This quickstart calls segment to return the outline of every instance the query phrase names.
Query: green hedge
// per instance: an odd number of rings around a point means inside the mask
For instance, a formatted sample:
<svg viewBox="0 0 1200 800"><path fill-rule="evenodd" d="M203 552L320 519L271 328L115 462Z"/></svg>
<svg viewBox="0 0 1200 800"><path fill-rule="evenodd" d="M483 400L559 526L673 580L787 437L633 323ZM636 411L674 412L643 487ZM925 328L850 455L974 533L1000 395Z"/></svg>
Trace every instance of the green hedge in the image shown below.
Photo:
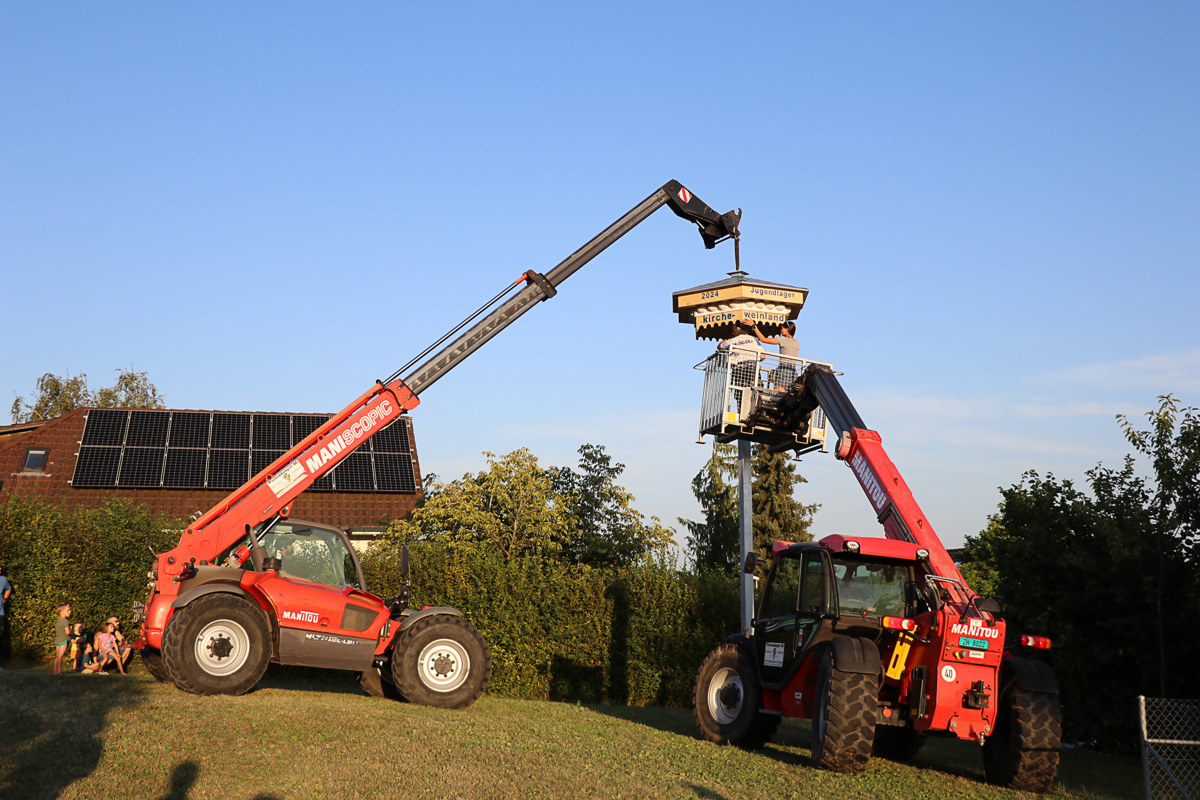
<svg viewBox="0 0 1200 800"><path fill-rule="evenodd" d="M567 564L550 557L528 556L507 561L484 549L419 545L412 548L413 604L457 606L481 631L492 647L493 671L489 691L503 696L682 707L690 705L696 671L706 652L737 628L737 587L733 577L689 574L667 560L618 570ZM0 506L0 561L15 590L8 609L12 656L38 659L52 654L53 623L59 603L71 603L73 619L92 631L111 614L128 621L133 602L146 600L151 554L175 547L182 522L152 517L144 508L116 500L99 509L64 510L40 501L12 498ZM363 560L370 590L386 597L397 594L401 583L397 550L378 545Z"/></svg>
<svg viewBox="0 0 1200 800"><path fill-rule="evenodd" d="M706 652L737 628L737 584L732 577L687 574L668 560L624 569L599 569L563 563L551 557L529 556L507 561L484 549L425 545L412 548L413 606L446 605L459 608L479 628L491 646L493 669L489 692L514 697L682 707L690 706L696 671ZM398 551L377 545L363 561L371 590L384 596L396 595L401 584Z"/></svg>
<svg viewBox="0 0 1200 800"><path fill-rule="evenodd" d="M101 508L65 510L39 500L15 497L0 505L0 565L15 588L7 609L11 655L32 659L51 654L56 607L64 602L72 605L72 620L82 622L90 633L107 617L116 615L128 626L133 601L145 601L148 591L147 573L153 561L149 546L159 553L176 545L182 523L152 517L143 507L116 500Z"/></svg>

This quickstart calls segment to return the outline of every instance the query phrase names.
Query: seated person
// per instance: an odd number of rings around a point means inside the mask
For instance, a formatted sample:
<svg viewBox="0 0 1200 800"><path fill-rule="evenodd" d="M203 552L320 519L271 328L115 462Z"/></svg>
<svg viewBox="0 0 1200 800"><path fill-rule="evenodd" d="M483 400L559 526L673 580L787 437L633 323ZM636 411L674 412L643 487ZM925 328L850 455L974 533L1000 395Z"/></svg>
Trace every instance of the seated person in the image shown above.
<svg viewBox="0 0 1200 800"><path fill-rule="evenodd" d="M117 617L113 616L106 619L106 623L114 626L113 634L116 640L118 652L120 656L123 665L127 664L132 654L132 646L127 643L120 629L120 623Z"/></svg>
<svg viewBox="0 0 1200 800"><path fill-rule="evenodd" d="M102 670L110 663L115 663L120 673L125 674L124 666L118 646L117 640L114 634L115 627L112 623L106 622L101 632L96 634L94 647L98 653L97 659Z"/></svg>
<svg viewBox="0 0 1200 800"><path fill-rule="evenodd" d="M94 674L107 675L102 670L100 662L97 658L92 644L85 637L82 641L79 660L80 665L79 670L82 674Z"/></svg>
<svg viewBox="0 0 1200 800"><path fill-rule="evenodd" d="M80 671L81 667L81 658L83 651L83 647L87 641L87 636L83 629L83 622L77 622L73 624L71 632L68 635L69 646L68 661L71 666L71 671L76 672Z"/></svg>

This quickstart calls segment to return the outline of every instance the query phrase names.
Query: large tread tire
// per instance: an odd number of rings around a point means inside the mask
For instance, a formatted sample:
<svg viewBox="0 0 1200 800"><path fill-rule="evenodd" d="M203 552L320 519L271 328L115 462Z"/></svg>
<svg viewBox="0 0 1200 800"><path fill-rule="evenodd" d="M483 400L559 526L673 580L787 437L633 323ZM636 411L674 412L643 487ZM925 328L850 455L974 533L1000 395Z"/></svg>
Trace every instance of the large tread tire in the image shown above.
<svg viewBox="0 0 1200 800"><path fill-rule="evenodd" d="M409 702L442 708L459 709L469 706L481 696L489 680L491 668L490 648L477 629L461 617L437 614L419 620L401 634L391 656L391 672L394 685L401 696Z"/></svg>
<svg viewBox="0 0 1200 800"><path fill-rule="evenodd" d="M267 668L271 655L271 639L269 626L264 611L247 600L230 594L218 593L204 596L176 612L169 622L163 635L162 657L171 679L180 690L199 695L241 695L257 684Z"/></svg>
<svg viewBox="0 0 1200 800"><path fill-rule="evenodd" d="M833 664L833 651L826 651L822 657L817 679L814 715L812 726L813 740L812 755L815 765L835 772L857 774L865 770L871 758L878 711L879 673L869 674L842 672Z"/></svg>
<svg viewBox="0 0 1200 800"><path fill-rule="evenodd" d="M1060 755L1062 722L1058 696L1054 694L1024 690L1014 685L1002 695L993 732L985 741L983 749L986 776L990 782L1020 791L1045 792L1056 778Z"/></svg>
<svg viewBox="0 0 1200 800"><path fill-rule="evenodd" d="M880 725L875 728L873 751L875 756L902 763L911 761L922 749L927 739L926 735L917 732L910 728Z"/></svg>
<svg viewBox="0 0 1200 800"><path fill-rule="evenodd" d="M164 661L160 650L146 645L140 652L142 664L148 673L159 682L171 682L171 678Z"/></svg>
<svg viewBox="0 0 1200 800"><path fill-rule="evenodd" d="M769 741L780 723L779 715L762 713L762 690L759 684L754 664L746 650L738 645L727 643L712 650L700 665L694 692L694 714L703 737L708 741L723 745L731 744L748 749L760 748Z"/></svg>

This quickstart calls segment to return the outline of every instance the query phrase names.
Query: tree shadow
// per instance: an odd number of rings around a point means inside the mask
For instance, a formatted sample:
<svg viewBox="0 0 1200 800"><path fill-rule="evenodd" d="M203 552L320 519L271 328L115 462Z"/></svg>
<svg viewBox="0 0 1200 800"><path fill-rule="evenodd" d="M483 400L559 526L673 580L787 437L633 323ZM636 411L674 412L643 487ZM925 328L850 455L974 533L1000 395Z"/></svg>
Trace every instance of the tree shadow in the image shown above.
<svg viewBox="0 0 1200 800"><path fill-rule="evenodd" d="M186 800L188 793L197 780L200 770L199 765L193 761L185 761L176 766L172 773L169 787L167 793L161 796L158 800Z"/></svg>
<svg viewBox="0 0 1200 800"><path fill-rule="evenodd" d="M0 743L0 796L7 798L57 798L69 785L93 773L103 755L104 745L102 738L111 711L140 705L145 694L145 686L139 681L117 676L106 677L71 674L56 676L40 668L28 670L4 670L0 683Z"/></svg>

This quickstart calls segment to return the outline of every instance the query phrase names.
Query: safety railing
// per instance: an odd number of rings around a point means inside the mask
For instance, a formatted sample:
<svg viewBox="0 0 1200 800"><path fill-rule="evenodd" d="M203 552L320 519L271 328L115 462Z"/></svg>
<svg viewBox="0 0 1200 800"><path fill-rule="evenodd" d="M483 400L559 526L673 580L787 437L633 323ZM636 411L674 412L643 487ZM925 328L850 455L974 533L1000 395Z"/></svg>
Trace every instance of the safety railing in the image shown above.
<svg viewBox="0 0 1200 800"><path fill-rule="evenodd" d="M759 349L733 349L719 350L694 368L704 372L705 376L701 406L700 435L735 438L740 436L770 443L782 441L797 434L796 425L784 422L779 413L781 403L793 388L804 369L811 364L826 363L763 352ZM802 431L797 444L817 442L824 447L825 418L822 411L817 408L803 420Z"/></svg>
<svg viewBox="0 0 1200 800"><path fill-rule="evenodd" d="M1162 800L1166 798L1185 800L1200 800L1200 700L1149 698L1138 696L1145 795L1148 800Z"/></svg>

